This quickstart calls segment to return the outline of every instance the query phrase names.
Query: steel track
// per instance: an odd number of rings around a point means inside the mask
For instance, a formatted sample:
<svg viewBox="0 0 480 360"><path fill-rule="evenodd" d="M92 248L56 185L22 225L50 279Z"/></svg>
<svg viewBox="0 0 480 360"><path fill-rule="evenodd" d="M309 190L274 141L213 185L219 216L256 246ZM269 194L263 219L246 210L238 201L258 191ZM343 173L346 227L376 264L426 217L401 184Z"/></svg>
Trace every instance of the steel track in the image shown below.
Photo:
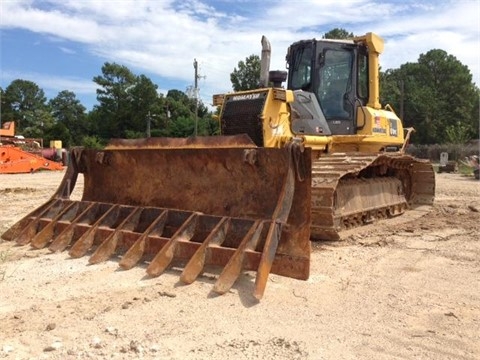
<svg viewBox="0 0 480 360"><path fill-rule="evenodd" d="M370 154L334 154L320 157L312 163L312 215L311 238L315 240L339 240L341 231L373 222L380 219L399 215L408 210L423 205L433 205L435 189L435 176L432 165L427 161L416 159L408 155L394 153Z"/></svg>

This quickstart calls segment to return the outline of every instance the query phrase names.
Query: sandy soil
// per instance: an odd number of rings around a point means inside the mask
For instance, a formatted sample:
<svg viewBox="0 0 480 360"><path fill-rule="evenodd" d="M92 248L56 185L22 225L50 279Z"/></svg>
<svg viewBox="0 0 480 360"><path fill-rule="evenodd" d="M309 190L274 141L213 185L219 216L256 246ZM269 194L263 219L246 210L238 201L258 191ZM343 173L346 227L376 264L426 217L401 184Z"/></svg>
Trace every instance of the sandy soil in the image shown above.
<svg viewBox="0 0 480 360"><path fill-rule="evenodd" d="M0 358L13 359L127 359L132 358L157 359L480 359L480 243L479 239L480 182L456 174L438 174L437 179L437 197L433 210L422 218L405 223L398 221L383 222L354 232L342 243L317 243L313 245L311 276L307 282L271 275L263 300L257 303L250 295L253 288L254 273L243 273L232 290L223 296L212 296L211 289L218 272L207 273L191 285L184 286L179 283L180 269L174 268L154 279L145 276L145 267L140 266L128 271L120 271L115 261L92 266L87 265L87 257L71 260L66 253L52 254L45 250L31 250L29 246L20 247L8 242L0 243ZM51 196L64 175L58 171L21 175L0 175L0 233ZM80 197L80 183L74 197Z"/></svg>

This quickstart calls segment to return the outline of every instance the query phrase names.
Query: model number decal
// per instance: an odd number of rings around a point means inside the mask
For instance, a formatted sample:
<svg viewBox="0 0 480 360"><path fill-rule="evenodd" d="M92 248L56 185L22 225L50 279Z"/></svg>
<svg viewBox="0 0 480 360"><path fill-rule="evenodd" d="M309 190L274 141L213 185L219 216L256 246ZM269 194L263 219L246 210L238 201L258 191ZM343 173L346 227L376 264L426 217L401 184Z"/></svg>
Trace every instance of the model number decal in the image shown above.
<svg viewBox="0 0 480 360"><path fill-rule="evenodd" d="M260 93L255 93L251 94L247 94L239 95L232 96L231 100L234 101L251 100L257 99L260 98Z"/></svg>

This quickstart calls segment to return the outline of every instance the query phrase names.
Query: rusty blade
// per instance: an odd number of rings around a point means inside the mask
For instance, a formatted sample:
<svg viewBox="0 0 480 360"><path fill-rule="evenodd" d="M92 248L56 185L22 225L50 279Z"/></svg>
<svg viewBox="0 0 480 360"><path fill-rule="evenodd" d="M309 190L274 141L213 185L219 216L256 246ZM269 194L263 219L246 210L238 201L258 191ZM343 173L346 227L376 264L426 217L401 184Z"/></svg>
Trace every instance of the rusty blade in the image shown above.
<svg viewBox="0 0 480 360"><path fill-rule="evenodd" d="M129 248L120 262L126 269L141 261L144 254L155 258L146 271L152 276L159 275L177 257L188 262L180 279L191 283L207 265L226 266L225 285L220 278L218 288L222 290L227 282L233 283L241 270L260 270L259 278L267 278L269 271L283 275L304 279L308 277L311 192L311 150L306 148L298 164L299 174L294 185L296 195L290 213L285 187L285 178L292 178L291 151L287 149L259 148L241 141L231 143L215 138L180 141L150 140L144 142L120 142L104 150L82 149L72 150L70 163L64 179L53 198L66 204L77 175L83 172L84 188L81 202L71 202L72 209L58 217L51 209L39 218L40 214L52 204L50 200L19 222L4 234L7 238L24 231L27 239L36 231L36 245L43 246L54 237L51 247L55 252L71 245L70 254L75 257L83 255L100 242L89 261L93 263L107 259L120 248ZM254 222L264 223L257 246L244 247L242 241ZM120 206L121 215L102 221L98 219L110 206ZM165 208L169 214L161 232L152 223ZM266 254L261 264L261 249L269 233L270 239L263 252L273 252L274 262ZM77 217L88 204L96 204L96 208L84 218ZM135 220L136 215L126 220L134 208L141 209L139 218ZM280 228L269 231L266 225L273 222ZM186 221L189 215L199 219Z"/></svg>
<svg viewBox="0 0 480 360"><path fill-rule="evenodd" d="M204 269L206 259L209 255L211 246L218 246L222 244L225 239L230 223L230 219L225 217L224 216L214 228L188 262L183 271L180 278L183 283L189 284L196 280L196 279Z"/></svg>
<svg viewBox="0 0 480 360"><path fill-rule="evenodd" d="M246 251L255 249L263 229L263 223L259 221L256 221L249 230L221 273L214 286L213 291L219 294L223 294L229 290L237 279L243 267L243 263Z"/></svg>
<svg viewBox="0 0 480 360"><path fill-rule="evenodd" d="M119 263L119 265L122 269L126 270L130 269L138 263L141 259L145 251L145 247L146 239L155 228L160 234L161 234L165 225L166 219L167 219L168 211L164 210L148 227L142 234L128 250L122 258Z"/></svg>
<svg viewBox="0 0 480 360"><path fill-rule="evenodd" d="M85 175L83 200L115 204L124 204L134 206L154 207L202 213L214 216L259 219L268 219L272 217L288 166L288 153L282 149L255 148L251 149L235 148L217 149L207 148L203 149L188 148L184 149L154 149L89 151L85 150L82 157L89 169ZM251 161L246 161L246 153L252 154ZM132 171L131 164L135 164L135 171ZM212 184L216 185L212 195Z"/></svg>
<svg viewBox="0 0 480 360"><path fill-rule="evenodd" d="M169 241L157 254L147 268L147 272L150 276L155 277L161 274L169 265L173 259L175 253L175 249L179 241L189 241L193 237L198 217L197 213L193 213L182 225L172 237Z"/></svg>

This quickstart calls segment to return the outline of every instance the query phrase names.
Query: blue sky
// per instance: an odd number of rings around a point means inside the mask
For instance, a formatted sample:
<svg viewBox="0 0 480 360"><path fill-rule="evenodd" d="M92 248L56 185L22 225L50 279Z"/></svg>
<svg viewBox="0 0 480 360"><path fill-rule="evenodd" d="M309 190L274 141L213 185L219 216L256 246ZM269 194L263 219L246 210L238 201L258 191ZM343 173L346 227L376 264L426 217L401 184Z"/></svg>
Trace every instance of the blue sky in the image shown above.
<svg viewBox="0 0 480 360"><path fill-rule="evenodd" d="M231 91L230 74L240 61L252 54L261 55L260 38L265 34L272 44L272 69L285 69L285 55L288 45L302 39L320 38L326 31L339 27L359 35L372 31L385 38L385 49L380 61L383 70L397 68L403 63L417 61L419 55L433 49L442 49L453 55L471 70L475 84L480 85L480 0L376 1L372 0L181 0L0 0L0 86L4 89L15 79L31 80L43 89L48 99L55 97L62 90L71 90L89 111L96 103L96 85L92 80L94 76L101 75L101 66L108 61L127 66L136 75L144 74L157 84L160 92L165 93L170 89L185 91L194 83L193 60L197 59L202 77L199 81L200 96L205 104L209 104L213 94Z"/></svg>

